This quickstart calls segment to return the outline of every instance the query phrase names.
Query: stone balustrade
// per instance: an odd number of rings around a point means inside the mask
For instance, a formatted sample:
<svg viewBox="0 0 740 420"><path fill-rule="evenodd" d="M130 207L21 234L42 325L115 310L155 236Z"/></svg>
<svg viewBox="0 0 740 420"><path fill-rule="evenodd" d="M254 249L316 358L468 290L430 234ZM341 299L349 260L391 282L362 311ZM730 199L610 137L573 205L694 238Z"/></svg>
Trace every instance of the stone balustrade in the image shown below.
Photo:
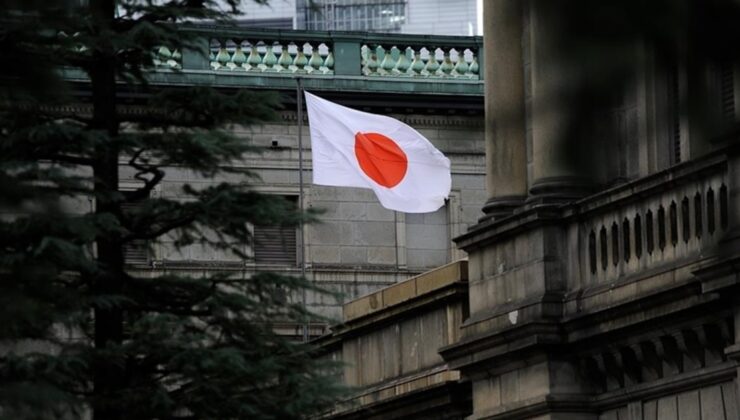
<svg viewBox="0 0 740 420"><path fill-rule="evenodd" d="M441 48L432 46L406 46L402 43L400 48L392 44L381 45L371 44L363 44L361 48L362 64L362 73L367 76L408 77L449 78L479 79L479 66L476 52L469 48L460 47L456 48L452 47Z"/></svg>
<svg viewBox="0 0 740 420"><path fill-rule="evenodd" d="M178 70L182 69L182 57L181 52L177 49L171 49L165 46L160 46L157 50L153 52L153 63L155 68L162 69L164 68L169 69Z"/></svg>
<svg viewBox="0 0 740 420"><path fill-rule="evenodd" d="M195 25L183 30L195 33L202 38L201 45L208 52L207 57L195 50L182 52L162 46L154 54L157 69L204 70L247 74L276 73L285 75L304 74L315 76L331 76L336 75L396 78L430 78L472 80L480 80L480 52L483 40L477 37L408 35L383 35L358 32L335 32L227 29L215 26Z"/></svg>
<svg viewBox="0 0 740 420"><path fill-rule="evenodd" d="M584 215L569 231L571 244L577 244L580 264L570 268L576 271L584 286L612 283L619 279L665 266L680 266L682 261L694 260L701 254L717 244L728 226L728 195L726 166L721 160L711 160L679 166L636 182L607 191L584 201L575 212Z"/></svg>
<svg viewBox="0 0 740 420"><path fill-rule="evenodd" d="M218 71L238 71L271 73L271 72L296 74L329 75L333 74L334 61L333 53L328 45L322 42L306 42L299 40L273 39L253 39L229 38L221 39L215 38L210 41L209 63L212 69Z"/></svg>
<svg viewBox="0 0 740 420"><path fill-rule="evenodd" d="M176 48L170 45L162 45L151 50L154 71L148 72L146 76L150 86L194 86L203 85L236 89L263 89L293 91L296 87L296 79L300 78L305 89L318 91L368 92L374 94L414 95L403 100L416 100L429 107L448 108L450 103L430 101L421 95L444 95L465 107L481 107L483 95L483 46L481 37L380 34L361 32L315 31L251 29L202 24L182 25L180 30L187 35L186 47ZM81 68L66 67L61 70L64 78L72 83L86 83L90 80Z"/></svg>

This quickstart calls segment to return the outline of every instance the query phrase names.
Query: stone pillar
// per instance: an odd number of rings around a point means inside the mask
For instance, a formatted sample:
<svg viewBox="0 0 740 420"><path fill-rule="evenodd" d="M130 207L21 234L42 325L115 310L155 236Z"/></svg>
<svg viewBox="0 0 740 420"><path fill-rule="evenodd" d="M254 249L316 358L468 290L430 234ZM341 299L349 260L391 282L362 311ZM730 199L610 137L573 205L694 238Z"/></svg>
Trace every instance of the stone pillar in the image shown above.
<svg viewBox="0 0 740 420"><path fill-rule="evenodd" d="M514 208L522 204L527 195L526 146L524 117L525 113L521 39L522 33L522 2L518 0L490 0L484 2L484 49L485 111L486 167L488 200L483 210L488 217L499 217L511 214Z"/></svg>
<svg viewBox="0 0 740 420"><path fill-rule="evenodd" d="M577 143L572 142L573 117L569 111L577 97L580 74L578 63L568 56L568 45L564 45L562 34L563 28L561 4L547 0L533 0L530 4L530 25L532 81L532 156L533 162L529 201L537 203L566 201L583 196L588 192L588 185L573 163L572 154L577 152Z"/></svg>

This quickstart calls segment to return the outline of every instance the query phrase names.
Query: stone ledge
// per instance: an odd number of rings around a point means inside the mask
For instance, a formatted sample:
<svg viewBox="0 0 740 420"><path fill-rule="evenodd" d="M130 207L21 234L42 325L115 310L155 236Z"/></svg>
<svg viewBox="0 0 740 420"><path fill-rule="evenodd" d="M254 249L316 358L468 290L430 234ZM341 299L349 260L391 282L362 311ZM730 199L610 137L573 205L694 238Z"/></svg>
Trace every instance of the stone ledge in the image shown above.
<svg viewBox="0 0 740 420"><path fill-rule="evenodd" d="M730 363L723 364L676 376L594 396L587 396L575 394L559 394L535 397L492 408L468 417L467 420L504 420L529 418L550 412L587 413L596 413L625 404L630 401L654 399L712 384L716 384L731 380L735 377L735 365Z"/></svg>
<svg viewBox="0 0 740 420"><path fill-rule="evenodd" d="M458 282L467 281L468 277L468 268L466 260L460 260L440 267L378 291L349 302L343 306L343 322L353 321L380 311L392 308L404 302L427 294Z"/></svg>
<svg viewBox="0 0 740 420"><path fill-rule="evenodd" d="M364 390L363 392L341 403L329 416L334 416L351 411L360 410L367 406L385 402L393 399L397 399L410 394L436 387L452 382L456 383L460 381L461 377L460 371L456 370L450 370L445 366L440 366L420 375L402 378Z"/></svg>
<svg viewBox="0 0 740 420"><path fill-rule="evenodd" d="M722 298L717 294L697 294L699 286L697 280L644 298L567 318L553 319L526 317L515 325L510 325L505 314L472 324L479 327L474 333L464 334L459 342L441 348L439 352L452 368L468 370L475 366L502 366L510 369L512 361L544 354L549 351L573 353L599 337L607 337L611 340L625 340L624 336L640 334L655 327L655 323L673 319L673 323L677 322L677 317L696 320L699 314L716 313L713 306Z"/></svg>

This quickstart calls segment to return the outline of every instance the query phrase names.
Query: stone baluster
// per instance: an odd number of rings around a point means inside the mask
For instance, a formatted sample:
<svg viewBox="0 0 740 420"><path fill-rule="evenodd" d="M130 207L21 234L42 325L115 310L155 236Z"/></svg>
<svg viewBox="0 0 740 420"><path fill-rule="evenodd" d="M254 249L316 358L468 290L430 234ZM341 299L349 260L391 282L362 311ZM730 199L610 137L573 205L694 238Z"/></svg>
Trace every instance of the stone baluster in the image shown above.
<svg viewBox="0 0 740 420"><path fill-rule="evenodd" d="M450 56L451 48L443 48L443 58L439 70L441 76L446 77L451 77L454 66L451 60Z"/></svg>
<svg viewBox="0 0 740 420"><path fill-rule="evenodd" d="M277 66L278 59L274 51L277 42L273 41L273 42L267 42L265 54L263 59L264 71L267 72L273 72L277 71L276 64Z"/></svg>
<svg viewBox="0 0 740 420"><path fill-rule="evenodd" d="M414 59L411 63L410 68L411 75L417 77L421 77L424 69L425 65L421 58L421 49L417 47L413 52Z"/></svg>
<svg viewBox="0 0 740 420"><path fill-rule="evenodd" d="M368 69L367 70L367 65L369 61L369 47L366 45L362 45L360 52L361 66L361 72L366 75L367 75Z"/></svg>
<svg viewBox="0 0 740 420"><path fill-rule="evenodd" d="M291 72L295 72L296 68L294 64L295 61L298 55L299 47L296 42L291 41L286 47L288 54L290 58L290 62L286 68Z"/></svg>
<svg viewBox="0 0 740 420"><path fill-rule="evenodd" d="M260 59L260 64L259 62L258 67L261 72L265 72L267 69L267 65L265 64L265 60L268 52L272 47L268 43L264 41L260 41L257 46L257 51L259 55Z"/></svg>
<svg viewBox="0 0 740 420"><path fill-rule="evenodd" d="M304 68L308 65L308 60L305 55L304 49L306 44L298 42L297 47L296 55L293 62L294 70L295 73L305 73L308 71Z"/></svg>
<svg viewBox="0 0 740 420"><path fill-rule="evenodd" d="M315 46L311 45L311 57L308 62L308 73L320 72L320 69L323 63L323 61L319 53L319 46L317 45Z"/></svg>
<svg viewBox="0 0 740 420"><path fill-rule="evenodd" d="M380 65L380 73L383 75L392 75L393 70L396 64L396 58L399 54L397 47L394 46L390 49L384 50L384 54L383 59Z"/></svg>
<svg viewBox="0 0 740 420"><path fill-rule="evenodd" d="M474 52L474 54L472 58L472 60L469 66L469 73L471 77L472 78L476 78L476 79L480 78L479 69L479 65L477 57Z"/></svg>
<svg viewBox="0 0 740 420"><path fill-rule="evenodd" d="M216 65L215 69L220 70L228 70L228 64L231 60L231 56L227 50L226 45L226 40L219 40L219 51L215 57Z"/></svg>
<svg viewBox="0 0 740 420"><path fill-rule="evenodd" d="M164 67L171 56L171 51L165 46L160 46L157 50L153 55L153 63L155 67Z"/></svg>
<svg viewBox="0 0 740 420"><path fill-rule="evenodd" d="M454 76L463 77L468 77L469 66L465 58L465 50L458 50L457 61L454 66L453 73Z"/></svg>
<svg viewBox="0 0 740 420"><path fill-rule="evenodd" d="M246 60L246 61L242 66L248 71L255 72L260 71L259 65L262 63L262 59L259 54L257 44L253 42L250 46L250 51L249 55Z"/></svg>
<svg viewBox="0 0 740 420"><path fill-rule="evenodd" d="M280 56L277 62L276 68L277 72L289 72L293 60L290 54L289 49L289 44L284 44L280 46L281 50Z"/></svg>
<svg viewBox="0 0 740 420"><path fill-rule="evenodd" d="M328 67L326 67L327 58L330 53L327 45L321 42L317 48L321 62L321 64L319 67L319 73L324 74L328 74Z"/></svg>
<svg viewBox="0 0 740 420"><path fill-rule="evenodd" d="M429 51L429 57L427 62L425 68L426 75L432 77L437 76L437 73L440 67L440 63L437 58L437 47L432 47Z"/></svg>
<svg viewBox="0 0 740 420"><path fill-rule="evenodd" d="M332 51L328 51L327 55L324 61L323 67L322 68L323 73L328 74L333 74L334 72L334 56Z"/></svg>
<svg viewBox="0 0 740 420"><path fill-rule="evenodd" d="M226 65L228 70L233 70L237 68L241 68L246 61L246 56L243 51L241 47L241 43L231 40L227 42L227 53L229 54L230 58ZM232 47L229 46L228 42L232 42L230 43L234 46ZM234 51L229 51L231 47Z"/></svg>
<svg viewBox="0 0 740 420"><path fill-rule="evenodd" d="M170 60L168 60L169 67L175 69L181 69L182 67L182 56L179 50L175 49L172 53Z"/></svg>
<svg viewBox="0 0 740 420"><path fill-rule="evenodd" d="M399 57L393 70L393 74L400 76L408 76L409 69L411 65L409 58L413 53L411 48L407 47L403 52L399 52Z"/></svg>
<svg viewBox="0 0 740 420"><path fill-rule="evenodd" d="M370 45L368 45L368 50L364 74L368 76L378 76L378 70L379 64L377 60L377 49Z"/></svg>

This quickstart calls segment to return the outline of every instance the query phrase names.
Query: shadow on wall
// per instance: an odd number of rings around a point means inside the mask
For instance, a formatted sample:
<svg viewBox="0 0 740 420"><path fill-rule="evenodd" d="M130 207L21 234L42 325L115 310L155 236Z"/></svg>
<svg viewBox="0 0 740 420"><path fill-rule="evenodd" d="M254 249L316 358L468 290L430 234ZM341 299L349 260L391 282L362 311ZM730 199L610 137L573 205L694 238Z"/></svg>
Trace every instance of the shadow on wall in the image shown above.
<svg viewBox="0 0 740 420"><path fill-rule="evenodd" d="M611 0L595 2L588 0L531 0L524 25L544 25L550 38L546 40L546 66L560 69L555 88L547 93L558 96L555 101L549 102L565 109L552 111L565 118L566 129L561 131L561 160L579 172L607 184L636 177L636 172L630 168L630 145L623 144L629 136L637 140L637 112L630 114L629 108L634 106L640 87L653 86L666 115L658 116L669 125L664 129L672 156L666 158L664 167L698 156L737 138L738 130L735 98L737 65L740 60L740 3L730 0ZM608 161L615 168L605 169L603 163Z"/></svg>

